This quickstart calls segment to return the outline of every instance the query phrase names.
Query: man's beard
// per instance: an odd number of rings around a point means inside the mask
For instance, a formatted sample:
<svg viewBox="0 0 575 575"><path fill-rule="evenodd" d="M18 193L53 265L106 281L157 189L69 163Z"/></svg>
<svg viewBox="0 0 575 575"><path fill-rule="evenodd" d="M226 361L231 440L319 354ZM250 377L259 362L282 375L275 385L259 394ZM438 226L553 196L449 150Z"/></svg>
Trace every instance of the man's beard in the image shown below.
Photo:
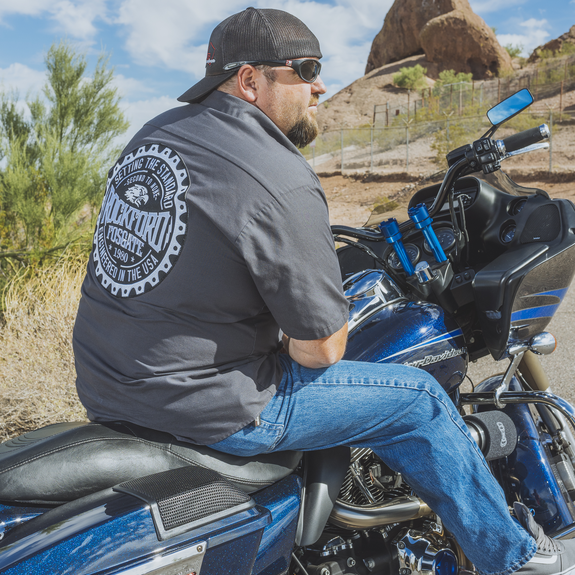
<svg viewBox="0 0 575 575"><path fill-rule="evenodd" d="M319 132L319 129L315 114L308 114L306 110L306 114L291 128L287 134L287 138L298 148L303 148L312 142L317 136ZM318 98L316 98L309 104L316 104Z"/></svg>

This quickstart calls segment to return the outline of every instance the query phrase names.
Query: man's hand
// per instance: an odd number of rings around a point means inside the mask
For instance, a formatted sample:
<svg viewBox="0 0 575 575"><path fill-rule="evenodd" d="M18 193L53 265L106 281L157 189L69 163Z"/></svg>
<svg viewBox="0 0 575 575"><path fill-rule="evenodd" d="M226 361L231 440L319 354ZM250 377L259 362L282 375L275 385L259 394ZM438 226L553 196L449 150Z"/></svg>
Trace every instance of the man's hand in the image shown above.
<svg viewBox="0 0 575 575"><path fill-rule="evenodd" d="M347 321L342 328L333 334L324 338L313 340L296 340L283 334L283 343L284 347L291 358L302 366L315 369L328 367L336 363L343 357L347 341L348 329Z"/></svg>

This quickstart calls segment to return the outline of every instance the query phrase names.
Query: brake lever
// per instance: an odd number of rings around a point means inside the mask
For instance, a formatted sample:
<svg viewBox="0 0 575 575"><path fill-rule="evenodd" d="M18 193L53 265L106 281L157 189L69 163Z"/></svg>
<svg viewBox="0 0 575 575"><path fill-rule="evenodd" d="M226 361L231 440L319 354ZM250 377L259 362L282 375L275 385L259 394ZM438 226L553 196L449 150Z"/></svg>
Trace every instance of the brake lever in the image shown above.
<svg viewBox="0 0 575 575"><path fill-rule="evenodd" d="M507 153L501 158L504 160L511 157L516 156L535 151L542 149L549 149L550 145L549 142L544 142L540 143L537 143L515 151Z"/></svg>

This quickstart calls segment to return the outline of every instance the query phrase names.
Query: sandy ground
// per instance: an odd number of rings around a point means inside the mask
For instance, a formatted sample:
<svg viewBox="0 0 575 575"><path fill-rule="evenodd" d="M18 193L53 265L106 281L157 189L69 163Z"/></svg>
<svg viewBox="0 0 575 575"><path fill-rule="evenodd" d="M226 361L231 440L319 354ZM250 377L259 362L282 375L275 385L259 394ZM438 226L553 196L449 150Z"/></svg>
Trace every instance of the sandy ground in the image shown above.
<svg viewBox="0 0 575 575"><path fill-rule="evenodd" d="M385 215L389 217L396 217L399 221L407 219L405 206L413 193L427 183L401 181L397 182L385 182L364 181L360 178L348 176L335 175L320 177L329 205L331 223L355 226L363 226L367 221L375 203L381 202L382 198L389 198L401 194L399 201L402 207ZM552 197L567 198L575 201L575 182L551 183L527 177L514 177L515 181L520 184L531 187L537 187L547 191Z"/></svg>

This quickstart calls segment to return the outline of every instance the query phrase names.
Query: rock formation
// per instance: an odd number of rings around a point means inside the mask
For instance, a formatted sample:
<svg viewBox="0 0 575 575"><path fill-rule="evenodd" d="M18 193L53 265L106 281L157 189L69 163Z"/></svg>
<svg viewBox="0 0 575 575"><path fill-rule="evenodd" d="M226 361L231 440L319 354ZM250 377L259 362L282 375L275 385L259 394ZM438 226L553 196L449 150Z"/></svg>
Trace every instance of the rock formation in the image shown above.
<svg viewBox="0 0 575 575"><path fill-rule="evenodd" d="M534 62L540 59L540 53L543 51L559 52L563 50L565 44L567 43L575 45L575 25L570 28L570 30L557 38L550 41L543 45L536 48L529 57L528 62Z"/></svg>
<svg viewBox="0 0 575 575"><path fill-rule="evenodd" d="M495 77L500 71L512 71L512 62L508 53L498 42L494 33L479 16L470 11L455 10L430 20L422 29L419 38L423 49L429 61L441 64L444 69L452 69L456 72L472 73L474 78L478 79Z"/></svg>
<svg viewBox="0 0 575 575"><path fill-rule="evenodd" d="M415 54L424 53L429 61L440 63L446 69L453 69L457 72L472 72L477 79L489 77L499 72L512 70L511 59L505 49L500 46L493 32L480 17L474 14L467 0L395 0L385 19L382 29L374 39L366 68L366 74L372 70Z"/></svg>

